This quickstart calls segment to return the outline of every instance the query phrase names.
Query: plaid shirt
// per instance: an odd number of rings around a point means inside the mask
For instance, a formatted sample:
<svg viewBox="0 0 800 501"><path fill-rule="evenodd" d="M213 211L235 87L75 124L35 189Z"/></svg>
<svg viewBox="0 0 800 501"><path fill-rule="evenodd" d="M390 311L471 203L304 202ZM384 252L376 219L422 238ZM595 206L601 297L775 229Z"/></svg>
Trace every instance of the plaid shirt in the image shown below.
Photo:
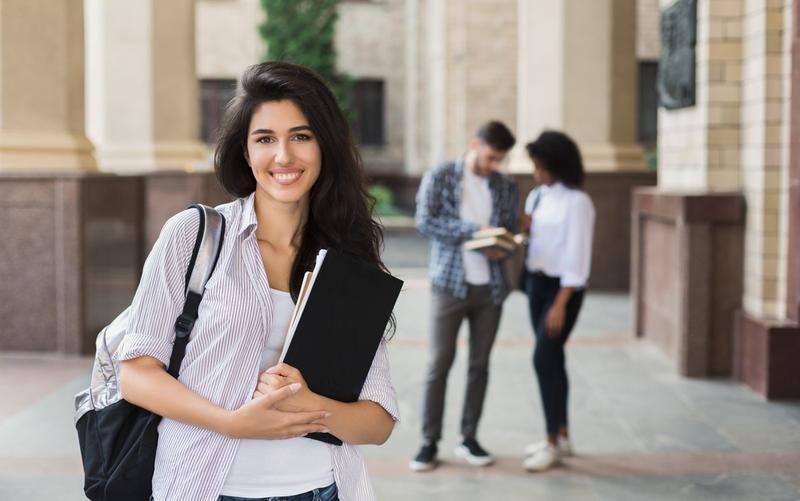
<svg viewBox="0 0 800 501"><path fill-rule="evenodd" d="M462 246L480 226L460 219L460 209L464 163L462 159L446 162L428 171L423 178L416 200L416 228L423 235L431 239L431 257L429 269L433 288L463 299L467 297L467 287L463 263ZM502 226L513 232L517 232L519 193L516 185L510 177L493 171L489 176L488 183L492 198L492 214L490 222L491 226ZM501 304L509 292L506 284L502 263L490 261L490 293L495 304Z"/></svg>

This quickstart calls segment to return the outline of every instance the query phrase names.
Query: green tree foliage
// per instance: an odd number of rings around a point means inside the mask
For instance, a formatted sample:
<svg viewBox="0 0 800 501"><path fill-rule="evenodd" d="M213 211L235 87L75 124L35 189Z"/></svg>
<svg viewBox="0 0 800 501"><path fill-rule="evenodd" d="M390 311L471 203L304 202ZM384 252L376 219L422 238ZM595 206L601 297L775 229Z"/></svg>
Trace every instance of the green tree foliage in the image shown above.
<svg viewBox="0 0 800 501"><path fill-rule="evenodd" d="M350 79L336 70L336 54L334 44L335 25L338 16L337 11L338 0L261 0L262 7L266 12L266 21L258 28L267 46L266 59L286 61L304 65L318 72L329 84L344 110L348 110L352 83Z"/></svg>

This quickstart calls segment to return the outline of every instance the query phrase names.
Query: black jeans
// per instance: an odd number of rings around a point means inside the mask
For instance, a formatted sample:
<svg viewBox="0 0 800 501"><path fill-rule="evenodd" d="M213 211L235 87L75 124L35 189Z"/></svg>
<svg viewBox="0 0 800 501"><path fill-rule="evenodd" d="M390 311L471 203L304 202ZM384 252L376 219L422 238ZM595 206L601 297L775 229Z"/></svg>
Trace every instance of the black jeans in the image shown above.
<svg viewBox="0 0 800 501"><path fill-rule="evenodd" d="M558 337L550 337L546 331L546 318L560 288L560 278L537 273L527 272L525 278L525 291L529 299L529 310L536 341L533 357L533 365L537 376L548 435L556 435L560 427L568 425L568 402L569 382L565 365L565 354L564 347L577 319L584 297L584 289L573 291L567 304L564 325Z"/></svg>

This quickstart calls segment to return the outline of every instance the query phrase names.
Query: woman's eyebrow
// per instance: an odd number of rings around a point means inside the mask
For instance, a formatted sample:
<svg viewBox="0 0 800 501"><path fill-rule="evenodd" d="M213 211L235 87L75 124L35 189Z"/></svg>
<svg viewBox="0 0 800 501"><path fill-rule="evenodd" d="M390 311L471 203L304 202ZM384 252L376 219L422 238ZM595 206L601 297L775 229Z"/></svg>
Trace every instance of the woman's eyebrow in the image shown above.
<svg viewBox="0 0 800 501"><path fill-rule="evenodd" d="M296 126L289 129L289 132L296 132L304 130L312 131L311 127L307 125L299 125L301 126ZM274 134L275 132L270 129L257 129L253 131L252 130L251 135L264 134Z"/></svg>

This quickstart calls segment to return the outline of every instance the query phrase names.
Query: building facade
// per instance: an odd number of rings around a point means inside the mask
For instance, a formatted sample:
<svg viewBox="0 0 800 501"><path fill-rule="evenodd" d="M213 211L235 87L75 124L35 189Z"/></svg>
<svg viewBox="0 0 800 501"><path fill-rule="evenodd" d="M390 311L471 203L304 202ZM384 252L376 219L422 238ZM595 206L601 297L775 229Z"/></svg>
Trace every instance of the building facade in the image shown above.
<svg viewBox="0 0 800 501"><path fill-rule="evenodd" d="M533 184L523 146L546 128L564 129L580 143L588 170L586 188L598 208L592 287L633 292L636 333L660 346L682 374L701 377L734 375L769 397L799 396L800 384L789 363L800 354L800 262L798 250L800 206L797 135L800 104L791 98L798 85L796 0L376 0L341 1L335 41L339 68L354 79L354 124L371 179L391 187L400 206L411 211L419 179L429 166L462 153L475 129L486 120L499 119L510 125L520 140L506 167L525 192ZM2 0L0 54L0 203L6 210L0 284L0 350L91 351L95 332L129 301L143 258L167 216L195 201L219 202L226 199L211 175L210 146L238 74L247 66L264 59L265 49L257 30L265 15L258 0L185 0L124 2L103 0ZM695 16L695 105L679 109L656 109L655 86L658 63L665 53L659 28L662 14L678 1L693 5ZM646 167L657 160L658 174Z"/></svg>

